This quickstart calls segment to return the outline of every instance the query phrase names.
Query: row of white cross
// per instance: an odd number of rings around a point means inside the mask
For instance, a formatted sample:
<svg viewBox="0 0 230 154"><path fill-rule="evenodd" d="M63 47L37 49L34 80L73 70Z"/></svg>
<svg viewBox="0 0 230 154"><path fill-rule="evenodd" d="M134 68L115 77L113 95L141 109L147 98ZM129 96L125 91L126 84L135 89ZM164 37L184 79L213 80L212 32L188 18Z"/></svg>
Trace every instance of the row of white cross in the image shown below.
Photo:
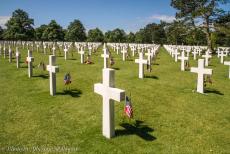
<svg viewBox="0 0 230 154"><path fill-rule="evenodd" d="M209 54L212 53L208 50L204 53L206 54L201 56L205 59L199 59L198 62L198 66L197 68L193 67L191 67L191 72L197 73L198 74L197 81L197 92L202 93L204 93L204 87L203 89L204 81L204 75L211 75L212 73L212 69L207 69L204 67L209 65L209 58L213 57ZM175 61L176 63L178 58L179 59L181 60L181 70L184 71L184 62L189 60L189 54L186 58L184 51L185 52L184 48L183 47L179 47L171 45L163 45L170 54L171 55L175 57ZM228 54L228 52L227 52L224 54L225 51L223 50L221 51L220 52L218 48L218 55L221 59L221 63L223 63L230 66L230 60L229 62L226 61L225 63L223 60L223 56L227 56ZM181 56L177 56L181 54L177 51L182 49ZM230 67L229 68L229 79L230 77ZM195 47L194 50L192 53L194 53L196 49ZM199 46L198 49L200 49Z"/></svg>
<svg viewBox="0 0 230 154"><path fill-rule="evenodd" d="M104 68L103 71L103 83L98 83L94 85L94 92L99 94L103 96L103 125L103 135L108 138L112 138L115 134L114 117L115 117L114 112L114 100L119 102L124 100L125 98L125 91L120 89L114 88L115 86L114 81L115 75L115 71L112 69L108 68ZM49 70L50 84L50 95L53 96L56 94L56 73L59 72L59 67L54 65L56 65L56 59L55 55L49 55L49 66L48 64L46 68L48 72ZM32 53L31 50L28 50L28 55L26 59L26 60L28 64L28 74L29 78L31 78L33 73L33 65L34 57L32 57ZM17 64L20 60L20 54L16 48L16 54Z"/></svg>
<svg viewBox="0 0 230 154"><path fill-rule="evenodd" d="M139 65L139 78L142 79L144 78L144 65L146 64L148 67L149 71L151 71L151 67L153 56L155 56L157 51L158 50L160 46L159 45L155 45L154 44L155 48L153 46L152 48L153 44L151 44L151 49L150 48L149 49L150 45L145 44L147 45L144 46L148 48L145 49L149 52L145 53L145 55L149 58L145 59L144 58L144 47L142 51L138 50L137 50L139 54L139 59L135 59L135 63L138 63ZM104 53L100 56L104 58L104 68L107 68L108 66L108 62L107 60L109 57L108 49L107 48L105 43L103 49ZM125 60L126 54L128 51L128 45L127 47L126 44L122 47L121 53L123 54L122 58L124 62ZM108 43L109 45L110 46L119 53L119 49L117 47L121 48L120 47L120 46L115 43ZM130 47L133 53L135 53L136 50L135 49L139 47L137 45L136 47L132 44Z"/></svg>

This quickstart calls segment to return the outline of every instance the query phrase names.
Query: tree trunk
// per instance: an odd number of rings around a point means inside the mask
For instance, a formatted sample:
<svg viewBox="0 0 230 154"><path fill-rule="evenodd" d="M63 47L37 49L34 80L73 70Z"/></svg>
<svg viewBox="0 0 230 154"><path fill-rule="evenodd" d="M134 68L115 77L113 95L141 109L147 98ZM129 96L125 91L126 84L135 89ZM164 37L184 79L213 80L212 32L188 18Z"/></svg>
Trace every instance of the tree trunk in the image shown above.
<svg viewBox="0 0 230 154"><path fill-rule="evenodd" d="M208 49L212 52L214 50L212 50L211 35L209 25L209 16L207 16L203 19L205 20L205 25L204 25L206 36Z"/></svg>

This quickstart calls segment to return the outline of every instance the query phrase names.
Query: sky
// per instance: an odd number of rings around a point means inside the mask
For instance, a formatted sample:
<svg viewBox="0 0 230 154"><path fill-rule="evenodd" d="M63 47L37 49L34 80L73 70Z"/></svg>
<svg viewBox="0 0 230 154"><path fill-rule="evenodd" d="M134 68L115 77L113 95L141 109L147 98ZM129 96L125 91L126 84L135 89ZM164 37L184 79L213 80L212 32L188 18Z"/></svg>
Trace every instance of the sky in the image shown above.
<svg viewBox="0 0 230 154"><path fill-rule="evenodd" d="M20 8L27 12L29 15L29 17L34 19L34 27L38 27L42 24L47 24L53 19L64 28L67 28L70 22L75 19L79 19L83 24L87 30L92 29L98 27L103 31L112 30L116 28L121 28L128 32L135 32L142 28L149 23L155 22L158 23L162 20L169 22L173 20L176 12L177 11L170 6L170 0L0 0L0 26L4 27L5 22L11 17L13 11ZM230 10L230 5L226 5L228 6L223 6L225 10Z"/></svg>

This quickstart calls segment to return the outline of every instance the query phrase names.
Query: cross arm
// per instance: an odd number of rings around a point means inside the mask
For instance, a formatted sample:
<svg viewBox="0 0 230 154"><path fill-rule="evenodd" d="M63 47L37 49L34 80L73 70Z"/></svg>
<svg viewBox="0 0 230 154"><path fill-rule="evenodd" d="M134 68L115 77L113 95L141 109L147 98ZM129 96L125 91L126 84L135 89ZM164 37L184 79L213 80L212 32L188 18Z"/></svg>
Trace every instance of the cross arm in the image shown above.
<svg viewBox="0 0 230 154"><path fill-rule="evenodd" d="M225 60L224 65L229 65L230 67L230 61L226 61Z"/></svg>
<svg viewBox="0 0 230 154"><path fill-rule="evenodd" d="M107 87L100 83L96 83L95 85L94 83L94 92L100 95L108 97L110 99L112 99L119 102L125 99L125 91L120 89L116 88Z"/></svg>
<svg viewBox="0 0 230 154"><path fill-rule="evenodd" d="M53 73L59 72L59 67L57 66L53 66L47 65L47 71L49 71Z"/></svg>
<svg viewBox="0 0 230 154"><path fill-rule="evenodd" d="M198 73L198 68L192 67L191 67L190 71L194 73Z"/></svg>

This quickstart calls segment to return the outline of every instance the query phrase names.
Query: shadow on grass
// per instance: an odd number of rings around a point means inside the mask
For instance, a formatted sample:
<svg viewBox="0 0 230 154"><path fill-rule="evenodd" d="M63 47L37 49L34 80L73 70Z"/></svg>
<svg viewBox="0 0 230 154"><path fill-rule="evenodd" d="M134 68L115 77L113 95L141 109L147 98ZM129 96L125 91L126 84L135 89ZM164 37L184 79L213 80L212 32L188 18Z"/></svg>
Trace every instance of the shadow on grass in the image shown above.
<svg viewBox="0 0 230 154"><path fill-rule="evenodd" d="M20 68L28 68L28 66L20 66Z"/></svg>
<svg viewBox="0 0 230 154"><path fill-rule="evenodd" d="M127 123L123 123L119 125L126 129L122 130L116 130L115 132L116 136L131 135L136 135L147 141L152 141L156 140L156 137L153 136L149 134L149 132L153 132L155 130L151 128L146 125L143 124L143 121L137 120L136 119L136 123L133 125Z"/></svg>
<svg viewBox="0 0 230 154"><path fill-rule="evenodd" d="M120 70L120 68L114 67L111 68L115 70Z"/></svg>
<svg viewBox="0 0 230 154"><path fill-rule="evenodd" d="M224 94L217 90L213 89L205 89L205 93L208 93L206 94L211 93L220 95L224 95Z"/></svg>
<svg viewBox="0 0 230 154"><path fill-rule="evenodd" d="M49 77L49 75L47 74L42 74L40 75L33 75L33 77L39 77L44 79L48 79Z"/></svg>
<svg viewBox="0 0 230 154"><path fill-rule="evenodd" d="M144 78L157 79L158 81L159 78L157 76L151 75L144 75Z"/></svg>
<svg viewBox="0 0 230 154"><path fill-rule="evenodd" d="M78 60L75 58L70 58L67 60Z"/></svg>
<svg viewBox="0 0 230 154"><path fill-rule="evenodd" d="M72 97L81 97L79 96L83 93L79 90L77 89L73 89L69 90L65 90L62 92L57 92L56 95L70 95Z"/></svg>
<svg viewBox="0 0 230 154"><path fill-rule="evenodd" d="M161 64L155 63L152 64L155 65L159 65Z"/></svg>

